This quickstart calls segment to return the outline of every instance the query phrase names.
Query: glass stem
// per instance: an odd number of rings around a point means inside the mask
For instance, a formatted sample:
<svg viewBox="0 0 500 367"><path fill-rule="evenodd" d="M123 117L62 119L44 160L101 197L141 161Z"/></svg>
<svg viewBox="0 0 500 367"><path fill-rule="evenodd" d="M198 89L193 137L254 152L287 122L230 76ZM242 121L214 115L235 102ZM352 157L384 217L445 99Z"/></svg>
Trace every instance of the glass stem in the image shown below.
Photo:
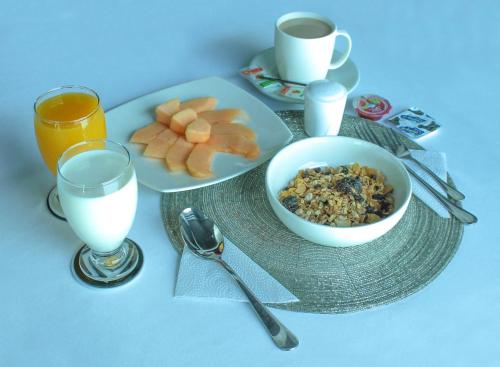
<svg viewBox="0 0 500 367"><path fill-rule="evenodd" d="M116 250L109 252L102 252L92 251L90 259L95 266L99 268L104 269L113 270L121 266L128 256L128 246L126 246L122 243Z"/></svg>

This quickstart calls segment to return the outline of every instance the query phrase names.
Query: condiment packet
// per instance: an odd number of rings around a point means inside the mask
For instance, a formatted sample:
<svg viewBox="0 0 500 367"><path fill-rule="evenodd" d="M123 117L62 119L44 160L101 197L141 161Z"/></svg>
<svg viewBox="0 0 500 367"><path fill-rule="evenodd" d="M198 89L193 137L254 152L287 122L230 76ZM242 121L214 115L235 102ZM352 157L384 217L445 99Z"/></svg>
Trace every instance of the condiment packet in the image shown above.
<svg viewBox="0 0 500 367"><path fill-rule="evenodd" d="M358 97L353 100L353 106L356 112L360 117L374 121L378 121L384 116L389 113L392 107L389 101L386 99L377 95L363 95Z"/></svg>
<svg viewBox="0 0 500 367"><path fill-rule="evenodd" d="M304 86L292 85L287 85L283 87L282 87L279 94L293 99L302 100L304 99L304 94L305 88Z"/></svg>
<svg viewBox="0 0 500 367"><path fill-rule="evenodd" d="M434 118L417 108L412 107L386 120L387 123L396 130L412 139L420 138L436 131L441 126L435 122Z"/></svg>
<svg viewBox="0 0 500 367"><path fill-rule="evenodd" d="M262 67L255 66L253 67L247 67L240 69L240 73L244 78L248 80L258 88L268 90L276 90L282 87L282 85L279 81L267 80L258 78L259 75L270 76L272 75Z"/></svg>

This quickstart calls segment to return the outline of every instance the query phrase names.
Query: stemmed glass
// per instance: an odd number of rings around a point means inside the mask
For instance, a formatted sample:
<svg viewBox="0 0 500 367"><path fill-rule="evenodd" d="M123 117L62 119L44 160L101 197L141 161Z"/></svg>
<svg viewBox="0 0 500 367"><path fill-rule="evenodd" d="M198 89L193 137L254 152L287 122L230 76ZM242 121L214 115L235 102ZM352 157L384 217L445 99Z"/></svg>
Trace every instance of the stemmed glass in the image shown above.
<svg viewBox="0 0 500 367"><path fill-rule="evenodd" d="M96 92L88 88L80 86L64 86L50 90L37 98L34 104L34 127L39 149L46 165L55 177L57 170L57 162L62 153L69 147L81 141L106 138L106 129L104 112L100 104L100 99ZM56 186L47 195L47 204L50 212L60 219L65 219L58 199Z"/></svg>
<svg viewBox="0 0 500 367"><path fill-rule="evenodd" d="M57 164L57 186L60 202L69 224L77 236L84 242L84 246L78 250L73 262L76 275L85 282L94 286L107 287L119 285L131 279L137 274L143 263L142 252L135 242L126 237L132 225L135 216L138 192L136 175L127 149L120 144L102 139L82 142L72 146L63 153Z"/></svg>

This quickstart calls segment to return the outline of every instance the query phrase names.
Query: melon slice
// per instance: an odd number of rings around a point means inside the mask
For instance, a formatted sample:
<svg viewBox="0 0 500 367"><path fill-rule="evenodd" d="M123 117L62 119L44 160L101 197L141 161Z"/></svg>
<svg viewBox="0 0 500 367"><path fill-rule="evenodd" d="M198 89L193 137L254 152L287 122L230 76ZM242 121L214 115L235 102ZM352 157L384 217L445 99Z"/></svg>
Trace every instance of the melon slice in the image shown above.
<svg viewBox="0 0 500 367"><path fill-rule="evenodd" d="M170 122L171 117L180 110L180 98L174 98L156 107L155 111L156 115L156 121L160 122L168 126Z"/></svg>
<svg viewBox="0 0 500 367"><path fill-rule="evenodd" d="M218 122L226 122L228 123L236 121L247 122L249 121L249 117L247 113L242 109L236 109L230 108L232 109L224 109L209 111L200 112L199 117L203 118L208 122L212 124Z"/></svg>
<svg viewBox="0 0 500 367"><path fill-rule="evenodd" d="M234 135L240 135L250 140L255 140L256 136L254 131L246 126L236 123L216 123L212 125L212 134L219 135L223 135L227 134Z"/></svg>
<svg viewBox="0 0 500 367"><path fill-rule="evenodd" d="M197 98L188 100L182 103L181 102L180 109L182 110L188 108L190 108L197 112L197 113L205 111L214 110L218 102L217 98L211 97L200 97L202 98Z"/></svg>
<svg viewBox="0 0 500 367"><path fill-rule="evenodd" d="M197 113L191 108L186 108L188 109L183 109L173 115L170 121L170 129L179 134L183 134L188 124L194 121L197 117Z"/></svg>
<svg viewBox="0 0 500 367"><path fill-rule="evenodd" d="M149 157L156 158L165 158L168 150L175 142L178 138L177 134L168 128L167 128L153 139L147 146L144 152L144 155Z"/></svg>
<svg viewBox="0 0 500 367"><path fill-rule="evenodd" d="M213 147L216 151L220 152L231 153L241 155L249 159L256 159L260 154L260 148L255 142L250 140L243 136L234 134L212 134L210 138L207 143Z"/></svg>
<svg viewBox="0 0 500 367"><path fill-rule="evenodd" d="M166 158L166 165L170 171L181 171L186 169L186 161L190 154L194 146L194 144L186 141L183 137L179 137L175 142L170 148L167 153Z"/></svg>
<svg viewBox="0 0 500 367"><path fill-rule="evenodd" d="M132 143L138 143L147 144L150 142L158 135L166 129L166 126L160 123L154 122L136 130L131 137L129 141Z"/></svg>
<svg viewBox="0 0 500 367"><path fill-rule="evenodd" d="M207 121L201 118L197 118L197 119L190 123L186 128L185 133L185 137L188 142L197 143L204 143L210 138L211 126Z"/></svg>
<svg viewBox="0 0 500 367"><path fill-rule="evenodd" d="M192 176L200 178L207 178L212 176L211 165L216 151L214 147L208 144L202 144L196 144L189 156L186 162L186 166L188 171Z"/></svg>

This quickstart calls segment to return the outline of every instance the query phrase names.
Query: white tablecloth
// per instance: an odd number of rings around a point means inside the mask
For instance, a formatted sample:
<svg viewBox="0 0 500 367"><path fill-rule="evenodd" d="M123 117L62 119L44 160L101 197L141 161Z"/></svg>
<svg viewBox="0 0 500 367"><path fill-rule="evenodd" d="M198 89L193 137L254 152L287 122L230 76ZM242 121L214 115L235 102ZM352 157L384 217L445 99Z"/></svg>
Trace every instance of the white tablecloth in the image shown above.
<svg viewBox="0 0 500 367"><path fill-rule="evenodd" d="M491 1L415 1L301 2L159 1L25 1L3 0L0 12L0 120L1 124L0 217L0 366L322 366L500 366L497 349L500 330L500 270L498 209L499 201L498 99L500 95L500 50L499 3ZM479 224L467 227L459 251L444 272L426 288L402 301L368 311L343 315L316 315L273 310L276 315L301 338L298 350L284 353L275 348L247 304L173 299L179 256L171 246L161 223L158 193L141 187L137 216L130 235L144 249L145 263L139 277L128 285L110 290L93 289L76 282L70 271L70 261L80 243L65 222L52 218L45 209L45 195L54 182L40 158L33 132L32 103L39 94L58 85L73 84L89 85L100 93L105 110L149 92L210 75L222 76L257 95L236 73L254 54L272 45L274 20L281 14L298 9L322 13L350 32L353 40L352 58L361 71L361 82L354 94L373 92L392 100L395 110L418 105L444 125L440 132L421 143L427 148L446 152L450 172L459 188L467 195L464 205L479 217ZM274 110L291 107L260 96Z"/></svg>

